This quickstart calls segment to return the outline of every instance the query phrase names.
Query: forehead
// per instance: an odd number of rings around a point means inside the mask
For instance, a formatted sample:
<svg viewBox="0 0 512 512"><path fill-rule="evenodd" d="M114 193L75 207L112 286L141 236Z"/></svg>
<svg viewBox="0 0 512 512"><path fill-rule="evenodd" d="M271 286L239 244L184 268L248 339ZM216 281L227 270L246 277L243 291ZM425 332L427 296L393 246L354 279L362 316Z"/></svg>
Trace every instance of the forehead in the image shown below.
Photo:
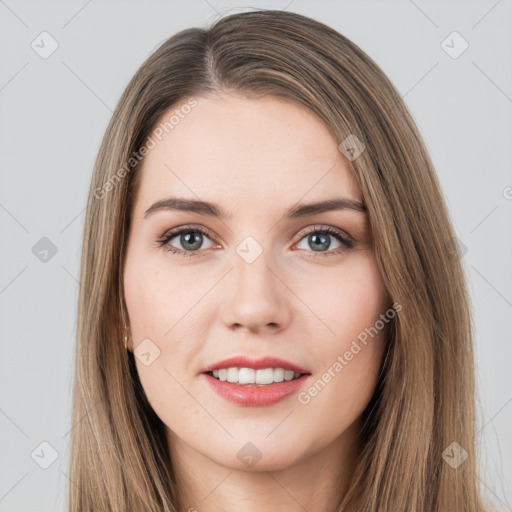
<svg viewBox="0 0 512 512"><path fill-rule="evenodd" d="M169 194L228 202L232 205L252 207L261 210L262 206L278 203L292 203L304 198L310 200L336 195L361 200L360 190L345 158L338 149L338 141L325 124L311 111L298 103L273 97L250 99L236 95L222 95L214 98L196 97L195 107L180 110L180 106L188 104L186 99L175 105L162 116L151 135L155 145L145 157L140 170L142 174L136 209L141 210L152 202Z"/></svg>

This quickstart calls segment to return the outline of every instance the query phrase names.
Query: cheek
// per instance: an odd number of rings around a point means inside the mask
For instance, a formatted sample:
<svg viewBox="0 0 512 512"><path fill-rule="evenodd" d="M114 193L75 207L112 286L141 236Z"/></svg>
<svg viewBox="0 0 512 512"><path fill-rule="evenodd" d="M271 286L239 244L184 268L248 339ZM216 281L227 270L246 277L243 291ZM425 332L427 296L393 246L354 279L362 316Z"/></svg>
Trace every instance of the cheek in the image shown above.
<svg viewBox="0 0 512 512"><path fill-rule="evenodd" d="M125 269L125 297L135 343L139 337L154 337L164 343L171 338L170 333L179 320L185 317L188 311L198 299L197 297L201 291L198 286L191 286L190 280L181 278L184 274L178 271L170 272L170 268L161 257L134 253L127 261Z"/></svg>
<svg viewBox="0 0 512 512"><path fill-rule="evenodd" d="M305 284L302 294L307 294L309 307L321 321L317 320L309 322L307 326L309 339L314 340L315 374L310 385L298 399L311 414L321 414L321 410L332 410L333 429L339 428L340 424L355 418L364 410L374 391L384 350L386 346L391 319L385 316L392 304L373 257L369 254L367 258L360 258L350 265L340 266L338 273L330 269L330 279L324 279L317 274L314 288L312 280Z"/></svg>
<svg viewBox="0 0 512 512"><path fill-rule="evenodd" d="M170 266L162 264L155 256L139 255L134 251L127 260L124 277L125 298L130 320L130 332L138 372L141 383L151 404L156 411L165 411L179 405L191 418L201 413L185 392L182 385L187 385L189 362L200 347L192 340L205 338L194 331L201 324L193 320L201 315L203 306L199 301L206 291L200 287L190 285L190 275L175 269L171 274ZM144 364L143 352L149 354L150 365ZM189 315L193 309L193 315Z"/></svg>
<svg viewBox="0 0 512 512"><path fill-rule="evenodd" d="M310 328L314 327L315 331L310 332L310 339L321 339L326 341L321 343L319 348L330 352L334 349L342 349L360 334L364 337L364 333L385 313L390 306L391 302L373 255L370 251L365 251L352 258L348 259L337 267L322 268L312 273L303 272L301 279L297 280L297 295L302 298L309 311L314 315L308 323Z"/></svg>
<svg viewBox="0 0 512 512"><path fill-rule="evenodd" d="M184 343L181 347L176 333L182 325L178 321L186 314L185 307L190 301L183 296L181 283L171 280L154 263L150 265L144 263L144 258L134 259L127 261L125 272L125 298L130 320L131 336L138 376L150 405L164 423L172 427L176 421L174 411L179 410L181 415L193 419L201 415L195 403L189 400L180 384L183 380L182 370L185 366L188 348ZM144 353L150 354L145 360Z"/></svg>

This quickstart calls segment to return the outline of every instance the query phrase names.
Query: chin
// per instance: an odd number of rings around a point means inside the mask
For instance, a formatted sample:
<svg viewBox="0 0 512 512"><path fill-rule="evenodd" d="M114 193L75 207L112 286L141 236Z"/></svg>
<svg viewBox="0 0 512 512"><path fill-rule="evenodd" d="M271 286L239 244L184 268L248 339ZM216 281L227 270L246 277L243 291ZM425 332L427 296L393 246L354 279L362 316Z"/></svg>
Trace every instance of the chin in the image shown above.
<svg viewBox="0 0 512 512"><path fill-rule="evenodd" d="M230 469L239 471L244 470L249 472L272 471L277 471L285 469L299 462L302 455L296 447L300 446L304 447L304 443L289 437L285 438L276 436L274 440L265 439L266 434L262 436L252 435L246 432L244 436L238 437L237 436L226 445L221 444L217 445L215 453L208 454L207 452L203 452L207 456L218 464Z"/></svg>

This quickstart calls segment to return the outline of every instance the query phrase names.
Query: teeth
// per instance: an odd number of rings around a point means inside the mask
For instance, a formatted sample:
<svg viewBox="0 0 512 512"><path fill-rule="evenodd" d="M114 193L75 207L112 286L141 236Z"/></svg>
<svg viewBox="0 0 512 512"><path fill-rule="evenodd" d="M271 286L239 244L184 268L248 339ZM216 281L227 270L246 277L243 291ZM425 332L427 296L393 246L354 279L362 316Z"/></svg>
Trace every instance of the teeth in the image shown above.
<svg viewBox="0 0 512 512"><path fill-rule="evenodd" d="M254 384L256 381L256 370L249 368L242 368L238 369L234 368L227 371L233 370L233 374L238 374L238 378L232 382L242 384ZM262 382L257 382L260 383Z"/></svg>
<svg viewBox="0 0 512 512"><path fill-rule="evenodd" d="M259 369L255 371L255 383L260 384L270 384L274 382L274 371L271 367L266 369ZM239 374L242 374L243 369L241 369ZM240 379L239 383L242 383Z"/></svg>
<svg viewBox="0 0 512 512"><path fill-rule="evenodd" d="M214 377L220 380L242 385L247 384L252 384L263 385L293 380L300 377L300 373L295 373L290 370L285 370L282 368L269 368L254 370L256 369L241 367L243 368L233 367L215 370L212 373Z"/></svg>
<svg viewBox="0 0 512 512"><path fill-rule="evenodd" d="M284 378L285 370L281 368L277 368L273 370L274 378L274 382L280 382L284 381Z"/></svg>
<svg viewBox="0 0 512 512"><path fill-rule="evenodd" d="M227 369L227 382L233 383L237 383L238 381L238 368L234 367Z"/></svg>
<svg viewBox="0 0 512 512"><path fill-rule="evenodd" d="M294 377L294 372L289 370L286 370L284 373L284 379L287 381L289 381L293 379Z"/></svg>

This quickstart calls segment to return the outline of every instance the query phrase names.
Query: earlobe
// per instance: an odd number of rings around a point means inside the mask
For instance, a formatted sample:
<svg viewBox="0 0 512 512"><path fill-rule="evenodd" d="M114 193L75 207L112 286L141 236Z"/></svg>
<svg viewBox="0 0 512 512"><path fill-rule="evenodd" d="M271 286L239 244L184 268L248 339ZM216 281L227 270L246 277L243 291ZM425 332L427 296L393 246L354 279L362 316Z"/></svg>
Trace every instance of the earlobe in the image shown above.
<svg viewBox="0 0 512 512"><path fill-rule="evenodd" d="M128 330L126 324L124 312L122 307L120 307L119 312L120 310L120 315L123 327L122 328L122 333L124 346L125 350L129 351L130 349L128 345L128 334L129 336Z"/></svg>
<svg viewBox="0 0 512 512"><path fill-rule="evenodd" d="M128 332L126 327L124 327L123 330L123 337L124 347L126 351L130 351L130 348L128 342Z"/></svg>

